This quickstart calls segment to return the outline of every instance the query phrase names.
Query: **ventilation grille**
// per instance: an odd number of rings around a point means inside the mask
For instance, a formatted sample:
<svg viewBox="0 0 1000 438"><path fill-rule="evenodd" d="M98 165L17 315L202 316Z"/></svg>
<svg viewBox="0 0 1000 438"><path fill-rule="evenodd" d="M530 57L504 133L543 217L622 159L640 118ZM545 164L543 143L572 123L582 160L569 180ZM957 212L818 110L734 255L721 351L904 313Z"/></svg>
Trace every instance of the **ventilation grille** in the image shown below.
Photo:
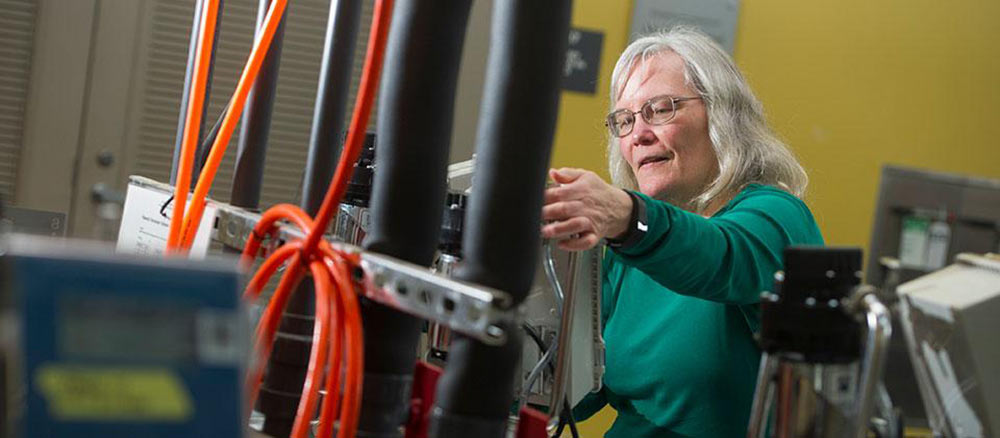
<svg viewBox="0 0 1000 438"><path fill-rule="evenodd" d="M280 69L269 140L261 198L262 209L277 203L298 202L309 139L330 0L295 0L288 3ZM129 172L164 181L169 180L194 4L193 0L154 0L147 47L145 75L141 100L135 165ZM257 0L225 0L209 106L206 115L206 130L213 124L235 89L239 75L248 56L254 30L258 4ZM213 184L211 197L224 201L229 200L239 129L237 127ZM373 0L365 0L354 63L350 107L357 87L373 8Z"/></svg>
<svg viewBox="0 0 1000 438"><path fill-rule="evenodd" d="M10 201L13 197L17 166L23 142L23 125L30 70L37 5L34 0L0 0L0 198Z"/></svg>

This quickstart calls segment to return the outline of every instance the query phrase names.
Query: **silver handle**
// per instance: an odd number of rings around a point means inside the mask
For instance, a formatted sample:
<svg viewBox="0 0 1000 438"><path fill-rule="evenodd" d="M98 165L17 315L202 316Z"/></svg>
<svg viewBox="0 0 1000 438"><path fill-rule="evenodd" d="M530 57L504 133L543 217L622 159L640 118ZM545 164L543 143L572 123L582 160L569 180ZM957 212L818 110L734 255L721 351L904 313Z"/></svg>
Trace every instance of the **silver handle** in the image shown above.
<svg viewBox="0 0 1000 438"><path fill-rule="evenodd" d="M867 429L874 405L873 401L876 394L876 390L884 371L889 342L892 332L890 312L887 307L881 303L873 293L866 293L859 302L860 307L863 312L867 329L866 334L864 355L862 364L860 390L856 413L856 438L867 438Z"/></svg>

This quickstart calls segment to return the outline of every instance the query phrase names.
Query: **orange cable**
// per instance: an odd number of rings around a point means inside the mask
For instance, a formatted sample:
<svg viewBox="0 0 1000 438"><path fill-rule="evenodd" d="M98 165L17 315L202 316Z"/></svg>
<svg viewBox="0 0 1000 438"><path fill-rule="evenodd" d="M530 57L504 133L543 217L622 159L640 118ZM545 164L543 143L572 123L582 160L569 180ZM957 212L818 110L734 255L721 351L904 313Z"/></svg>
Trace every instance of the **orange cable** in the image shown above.
<svg viewBox="0 0 1000 438"><path fill-rule="evenodd" d="M317 308L317 321L334 330L334 340L329 342L330 367L326 374L327 395L320 410L320 436L329 436L334 422L333 416L337 408L341 362L339 341L344 340L344 390L340 410L340 437L354 437L360 412L364 368L363 343L363 329L358 300L351 276L360 261L356 255L347 255L335 250L322 238L342 197L359 153L381 71L393 0L379 0L376 5L362 79L345 147L323 202L314 221L296 207L285 205L278 206L265 212L247 241L243 254L244 264L248 264L257 256L262 236L274 234L278 220L289 220L307 234L304 241L286 244L269 256L248 287L245 296L254 297L282 263L287 260L287 267L256 330L258 361L248 381L248 392L251 404L256 397L266 360L270 355L274 338L284 309L307 264L319 290L329 291L331 277L336 295L331 316L328 301ZM314 346L294 426L294 436L302 436L314 414L317 385L323 377L323 368L320 362L324 341ZM207 180L209 185L218 165L213 156L221 157L218 147L223 131L213 147L206 168L198 182L190 211L185 221L184 245L188 246L201 215L207 188L202 185ZM316 264L320 258L323 263L323 270Z"/></svg>
<svg viewBox="0 0 1000 438"><path fill-rule="evenodd" d="M255 301L258 297L261 291L266 285L269 280L281 265L285 263L289 258L301 251L301 242L294 242L283 246L277 250L269 257L264 262L258 269L246 286L243 298L248 301Z"/></svg>
<svg viewBox="0 0 1000 438"><path fill-rule="evenodd" d="M343 360L344 356L343 352L344 346L345 328L343 298L339 294L332 300L333 304L331 317L335 322L332 327L334 331L329 346L329 371L326 376L325 388L326 396L321 407L320 420L316 437L333 437L333 421L339 406L338 402L341 388L341 370L344 365Z"/></svg>
<svg viewBox="0 0 1000 438"><path fill-rule="evenodd" d="M284 273L258 325L255 336L256 340L254 351L258 352L257 363L253 366L252 371L247 380L247 392L251 405L256 398L266 362L270 355L276 333L283 311L291 296L291 292L301 279L302 270L301 253L297 253L291 257Z"/></svg>
<svg viewBox="0 0 1000 438"><path fill-rule="evenodd" d="M308 233L312 227L312 219L302 210L298 207L290 204L279 204L272 207L265 212L258 221L248 238L241 256L241 264L248 268L252 262L256 257L262 243L259 236L269 235L276 231L275 225L280 220L289 220L299 227L304 233Z"/></svg>
<svg viewBox="0 0 1000 438"><path fill-rule="evenodd" d="M217 136L199 178L192 196L190 208L184 216L183 226L181 230L181 247L187 249L191 247L204 210L207 196L234 130L243 111L246 100L260 69L265 56L268 51L287 4L287 0L273 0L265 18L261 34L254 45L230 103Z"/></svg>
<svg viewBox="0 0 1000 438"><path fill-rule="evenodd" d="M200 131L204 102L215 32L216 18L218 10L218 0L209 0L204 3L196 48L194 73L189 91L189 102L186 110L184 130L182 136L182 147L178 165L178 170L174 192L174 206L167 239L167 252L177 251L181 236L181 226L183 222L193 163Z"/></svg>
<svg viewBox="0 0 1000 438"><path fill-rule="evenodd" d="M353 169L361 150L367 125L381 73L392 8L393 0L380 0L375 4L373 22L360 84L356 99L355 107L344 148L335 173L314 222L316 226L306 238L305 248L314 248L333 218L336 208L344 194Z"/></svg>
<svg viewBox="0 0 1000 438"><path fill-rule="evenodd" d="M307 372L291 434L292 438L308 438L312 419L316 410L316 406L327 360L328 348L324 348L329 342L331 299L331 283L330 274L323 263L319 261L313 261L309 265L315 284L316 306L313 340Z"/></svg>
<svg viewBox="0 0 1000 438"><path fill-rule="evenodd" d="M354 437L360 412L363 381L364 358L363 343L363 331L359 304L354 287L350 280L350 265L357 262L347 263L340 254L334 254L338 262L328 257L324 260L338 285L341 292L340 296L343 300L346 335L347 364L345 386L340 418L340 429L345 437ZM320 418L321 423L333 424L332 418ZM325 253L333 253L328 248Z"/></svg>

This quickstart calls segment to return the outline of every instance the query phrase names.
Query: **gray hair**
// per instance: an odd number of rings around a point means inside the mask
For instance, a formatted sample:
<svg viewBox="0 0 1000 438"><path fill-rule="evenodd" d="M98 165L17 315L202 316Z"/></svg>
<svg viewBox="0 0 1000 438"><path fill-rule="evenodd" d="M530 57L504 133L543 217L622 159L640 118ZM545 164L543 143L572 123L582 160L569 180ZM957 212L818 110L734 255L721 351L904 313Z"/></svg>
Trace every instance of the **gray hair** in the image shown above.
<svg viewBox="0 0 1000 438"><path fill-rule="evenodd" d="M610 89L610 106L613 111L628 78L637 65L663 52L675 52L684 62L685 83L700 95L707 111L709 136L718 161L719 175L690 203L694 211L699 212L721 196L733 196L748 184L757 183L777 187L799 197L803 197L808 181L808 176L795 157L769 127L764 116L763 107L728 54L708 36L692 28L679 27L640 38L630 44L621 55L613 71ZM618 147L619 139L609 135L607 155L613 184L627 189L636 190L638 185L631 168L622 156Z"/></svg>

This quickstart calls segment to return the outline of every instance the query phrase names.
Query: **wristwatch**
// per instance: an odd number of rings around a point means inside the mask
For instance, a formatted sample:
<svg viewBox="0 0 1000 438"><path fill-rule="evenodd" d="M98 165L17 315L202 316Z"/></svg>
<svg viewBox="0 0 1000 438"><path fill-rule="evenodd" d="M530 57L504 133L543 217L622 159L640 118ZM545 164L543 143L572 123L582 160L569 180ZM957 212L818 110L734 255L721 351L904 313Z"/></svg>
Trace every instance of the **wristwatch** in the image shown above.
<svg viewBox="0 0 1000 438"><path fill-rule="evenodd" d="M648 224L646 206L644 200L633 192L628 190L623 190L629 195L632 200L632 208L630 218L625 233L618 238L607 238L606 243L610 248L617 249L627 249L635 245L642 240L648 230Z"/></svg>

